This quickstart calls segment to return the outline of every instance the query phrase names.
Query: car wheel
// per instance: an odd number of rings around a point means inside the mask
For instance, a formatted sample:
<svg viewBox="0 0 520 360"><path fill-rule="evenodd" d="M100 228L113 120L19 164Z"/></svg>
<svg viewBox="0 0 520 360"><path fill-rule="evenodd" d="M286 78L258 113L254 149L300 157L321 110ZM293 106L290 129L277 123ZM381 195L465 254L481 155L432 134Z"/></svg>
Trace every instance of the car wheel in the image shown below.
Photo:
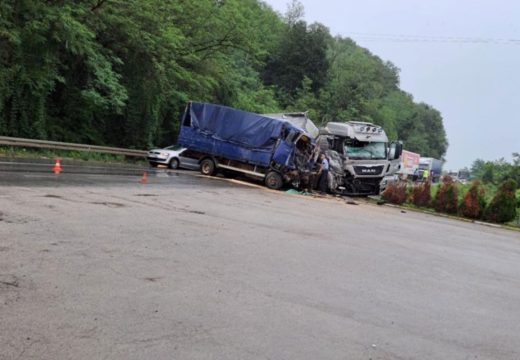
<svg viewBox="0 0 520 360"><path fill-rule="evenodd" d="M180 164L179 160L176 158L174 158L170 160L169 164L169 168L172 169L178 169Z"/></svg>
<svg viewBox="0 0 520 360"><path fill-rule="evenodd" d="M207 158L203 160L200 165L200 170L202 174L207 176L211 176L215 174L215 164L213 160L208 158Z"/></svg>
<svg viewBox="0 0 520 360"><path fill-rule="evenodd" d="M270 171L267 175L265 179L265 185L270 189L278 190L282 188L283 184L283 180L281 175L277 172L273 171Z"/></svg>

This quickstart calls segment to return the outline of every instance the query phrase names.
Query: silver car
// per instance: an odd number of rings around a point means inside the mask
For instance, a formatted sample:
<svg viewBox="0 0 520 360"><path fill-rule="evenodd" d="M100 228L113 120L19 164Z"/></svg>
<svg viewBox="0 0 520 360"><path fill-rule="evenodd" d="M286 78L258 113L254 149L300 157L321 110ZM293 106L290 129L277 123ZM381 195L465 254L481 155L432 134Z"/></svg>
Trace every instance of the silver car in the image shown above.
<svg viewBox="0 0 520 360"><path fill-rule="evenodd" d="M197 160L190 158L181 156L188 150L177 145L173 145L162 149L153 149L148 152L147 159L149 163L152 167L156 167L159 165L165 165L172 169L182 168L189 169L193 169L198 170L200 166Z"/></svg>

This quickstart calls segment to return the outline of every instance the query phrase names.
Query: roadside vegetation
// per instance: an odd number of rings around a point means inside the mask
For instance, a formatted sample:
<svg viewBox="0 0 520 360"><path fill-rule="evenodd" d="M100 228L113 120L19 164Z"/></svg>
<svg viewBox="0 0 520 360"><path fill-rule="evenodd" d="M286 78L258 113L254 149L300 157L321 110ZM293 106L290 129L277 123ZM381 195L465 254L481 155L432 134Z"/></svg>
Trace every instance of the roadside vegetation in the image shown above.
<svg viewBox="0 0 520 360"><path fill-rule="evenodd" d="M428 104L415 102L412 96L399 88L399 69L393 64L381 59L349 38L333 36L325 24L304 22L302 5L295 0L283 16L260 0L149 1L145 0L78 0L73 2L21 0L0 0L0 135L140 149L173 144L178 132L180 115L189 100L218 103L253 112L306 111L315 122L360 120L373 122L384 127L390 138L403 140L408 150L441 159L446 152L447 142L441 114Z"/></svg>
<svg viewBox="0 0 520 360"><path fill-rule="evenodd" d="M506 180L510 179L516 182L518 188L520 188L520 153L513 153L511 163L502 158L494 161L485 161L481 159L474 160L470 170L471 178L478 179L485 185L491 187L495 187Z"/></svg>
<svg viewBox="0 0 520 360"><path fill-rule="evenodd" d="M461 184L456 182L449 176L444 176L441 184L432 185L428 182L412 185L400 182L390 183L382 194L382 198L389 203L417 208L429 209L437 212L466 218L474 220L480 220L511 225L512 226L520 226L518 219L520 212L520 190L514 180L508 179L497 186L484 184L478 179L469 184Z"/></svg>
<svg viewBox="0 0 520 360"><path fill-rule="evenodd" d="M93 152L81 151L52 150L46 149L32 149L16 147L0 146L0 158L20 158L57 159L55 158L73 160L97 162L112 163L120 163L122 162L134 164L146 164L146 161L142 158L130 157L122 155L105 154Z"/></svg>

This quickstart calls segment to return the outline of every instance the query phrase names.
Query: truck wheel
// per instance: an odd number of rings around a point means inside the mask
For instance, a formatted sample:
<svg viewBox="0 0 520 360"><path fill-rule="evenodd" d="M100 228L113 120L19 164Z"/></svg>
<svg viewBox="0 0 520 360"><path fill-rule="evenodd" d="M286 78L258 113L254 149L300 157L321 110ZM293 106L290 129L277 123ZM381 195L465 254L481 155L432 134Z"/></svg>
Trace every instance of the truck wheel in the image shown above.
<svg viewBox="0 0 520 360"><path fill-rule="evenodd" d="M179 160L177 158L173 158L169 163L169 168L172 169L178 169L179 165Z"/></svg>
<svg viewBox="0 0 520 360"><path fill-rule="evenodd" d="M207 158L203 160L200 165L200 170L202 174L207 176L211 176L215 174L215 164L213 160L208 158Z"/></svg>
<svg viewBox="0 0 520 360"><path fill-rule="evenodd" d="M279 190L283 185L283 181L282 177L279 173L274 171L270 171L266 176L265 181L265 185L270 189Z"/></svg>

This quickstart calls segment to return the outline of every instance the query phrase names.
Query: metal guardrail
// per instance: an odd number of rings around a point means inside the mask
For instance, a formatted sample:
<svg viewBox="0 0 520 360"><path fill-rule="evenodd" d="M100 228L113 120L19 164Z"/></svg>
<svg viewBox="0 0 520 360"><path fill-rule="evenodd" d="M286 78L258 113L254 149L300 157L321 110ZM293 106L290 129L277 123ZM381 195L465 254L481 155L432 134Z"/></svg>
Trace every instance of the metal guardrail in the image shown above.
<svg viewBox="0 0 520 360"><path fill-rule="evenodd" d="M148 151L101 146L82 144L59 142L42 140L8 137L0 136L0 145L35 148L41 148L58 150L81 151L101 153L130 156L141 157L145 157Z"/></svg>

